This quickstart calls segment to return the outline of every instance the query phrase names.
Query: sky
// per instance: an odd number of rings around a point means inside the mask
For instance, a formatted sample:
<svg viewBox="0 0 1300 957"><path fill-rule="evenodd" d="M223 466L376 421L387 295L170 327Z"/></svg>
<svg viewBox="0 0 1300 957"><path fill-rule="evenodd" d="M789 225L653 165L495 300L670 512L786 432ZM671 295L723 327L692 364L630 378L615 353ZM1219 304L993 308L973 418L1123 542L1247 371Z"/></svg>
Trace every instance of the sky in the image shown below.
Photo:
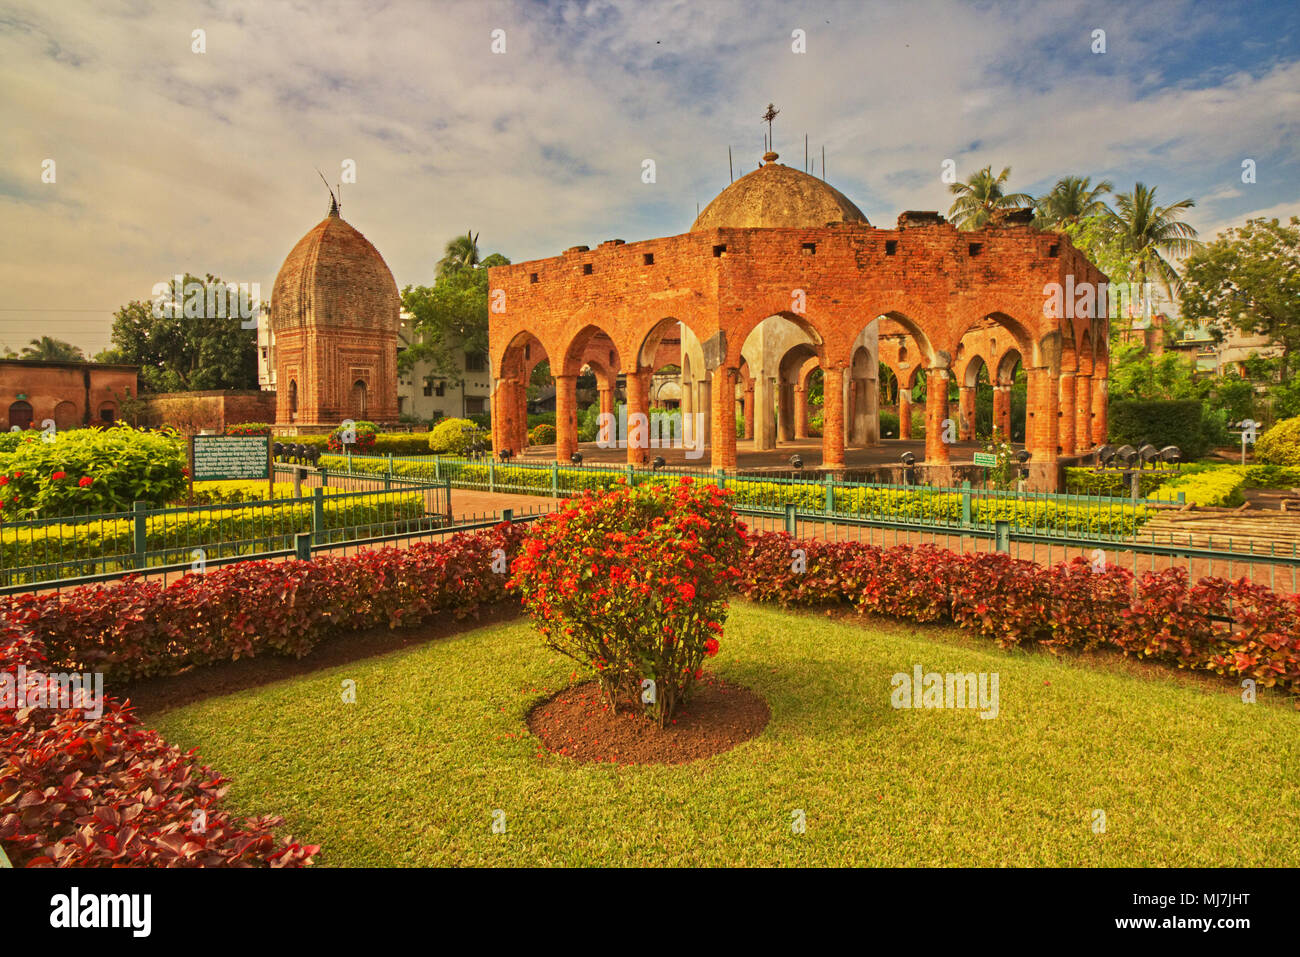
<svg viewBox="0 0 1300 957"><path fill-rule="evenodd" d="M269 292L284 256L328 212L329 196L316 170L341 183L346 160L355 163L355 182L341 185L342 215L378 247L400 285L429 283L446 240L473 228L482 249L520 262L617 237L629 241L678 234L728 182L728 145L737 176L756 168L763 151L763 109L775 103L774 146L786 164L803 168L805 133L815 156L825 147L827 180L855 201L874 225L891 228L903 209L947 210L953 200L940 176L948 159L962 179L984 166L1011 167L1010 189L1040 195L1065 174L1111 179L1120 191L1155 184L1159 201L1196 200L1186 219L1206 237L1251 218L1300 216L1300 2L997 2L726 0L597 0L566 2L195 2L0 0L0 345L19 348L40 334L66 339L92 354L108 346L113 311L178 272L210 273ZM642 182L646 159L655 161L655 182ZM1245 160L1254 161L1255 183L1242 182Z"/></svg>

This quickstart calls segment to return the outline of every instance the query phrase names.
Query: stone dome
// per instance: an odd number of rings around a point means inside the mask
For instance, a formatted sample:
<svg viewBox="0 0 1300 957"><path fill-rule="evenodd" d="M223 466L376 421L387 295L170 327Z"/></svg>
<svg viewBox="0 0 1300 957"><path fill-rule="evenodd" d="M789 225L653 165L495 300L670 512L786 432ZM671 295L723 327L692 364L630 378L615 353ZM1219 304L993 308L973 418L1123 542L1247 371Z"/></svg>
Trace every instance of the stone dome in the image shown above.
<svg viewBox="0 0 1300 957"><path fill-rule="evenodd" d="M691 228L691 232L722 228L792 228L823 227L832 222L869 223L865 215L851 200L819 178L775 162L776 154L767 153L768 162L729 185L702 211Z"/></svg>
<svg viewBox="0 0 1300 957"><path fill-rule="evenodd" d="M330 214L299 240L281 266L273 287L271 301L271 325L275 330L310 324L372 329L395 334L399 324L400 296L392 273L377 249L357 230L340 217L336 207L332 205Z"/></svg>

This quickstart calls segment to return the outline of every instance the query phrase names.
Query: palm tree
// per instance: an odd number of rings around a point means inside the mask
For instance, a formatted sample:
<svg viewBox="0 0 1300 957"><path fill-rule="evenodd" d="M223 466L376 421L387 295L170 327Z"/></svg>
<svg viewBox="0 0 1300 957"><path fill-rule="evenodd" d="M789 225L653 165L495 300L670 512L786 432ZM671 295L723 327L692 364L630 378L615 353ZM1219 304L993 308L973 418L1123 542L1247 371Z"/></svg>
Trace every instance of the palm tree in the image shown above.
<svg viewBox="0 0 1300 957"><path fill-rule="evenodd" d="M471 231L464 235L455 237L446 244L444 255L437 265L437 275L440 276L463 269L476 267L480 261L477 240L478 236Z"/></svg>
<svg viewBox="0 0 1300 957"><path fill-rule="evenodd" d="M961 229L977 229L985 225L997 211L1027 207L1033 205L1033 197L1024 193L1005 194L1004 187L1010 173L1010 167L1005 167L995 178L991 172L991 165L971 175L966 182L950 184L950 191L959 197L949 210L949 218Z"/></svg>
<svg viewBox="0 0 1300 957"><path fill-rule="evenodd" d="M48 361L80 361L85 359L81 349L67 342L42 335L39 339L33 339L22 351L21 358Z"/></svg>
<svg viewBox="0 0 1300 957"><path fill-rule="evenodd" d="M1092 188L1090 177L1067 176L1057 181L1049 193L1034 202L1043 227L1048 228L1077 223L1081 219L1097 216L1110 217L1114 213L1102 197L1113 190L1113 184L1105 179Z"/></svg>
<svg viewBox="0 0 1300 957"><path fill-rule="evenodd" d="M1155 201L1156 187L1147 187L1139 181L1132 192L1116 194L1117 210L1109 217L1109 227L1118 246L1133 265L1130 279L1135 279L1144 290L1149 276L1157 278L1171 299L1179 285L1178 272L1165 256L1184 257L1202 246L1195 228L1179 220L1185 210L1195 207L1194 201L1188 198L1161 208Z"/></svg>

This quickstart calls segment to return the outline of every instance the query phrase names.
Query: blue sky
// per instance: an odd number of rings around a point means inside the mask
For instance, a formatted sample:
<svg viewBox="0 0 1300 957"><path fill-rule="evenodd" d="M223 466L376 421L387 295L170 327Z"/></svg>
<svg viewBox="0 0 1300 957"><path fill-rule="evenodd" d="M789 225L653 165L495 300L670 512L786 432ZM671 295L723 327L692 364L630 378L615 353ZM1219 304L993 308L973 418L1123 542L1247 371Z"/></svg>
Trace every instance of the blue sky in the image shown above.
<svg viewBox="0 0 1300 957"><path fill-rule="evenodd" d="M815 155L827 149L829 180L885 228L905 209L947 209L951 201L939 173L949 158L963 177L987 164L1012 167L1012 188L1038 194L1066 173L1159 185L1159 199L1196 199L1188 220L1206 236L1253 215L1300 216L1300 3L1148 3L732 2L416 3L151 2L112 0L103 3L0 2L0 285L0 341L16 348L38 334L54 335L95 351L107 345L112 310L177 271L210 272L269 291L278 267L295 241L324 215L329 202L314 168L337 181L344 158L356 160L357 184L343 186L343 214L380 248L400 284L428 282L444 241L472 226L484 247L520 261L615 237L631 240L679 233L727 182L727 146L732 146L737 174L753 170L762 151L762 110L776 103L775 145L785 163L802 167L805 132ZM1257 183L1242 183L1242 160L1256 162ZM55 159L57 182L41 182L41 163ZM505 30L506 53L491 53L491 33ZM640 181L646 158L656 160L657 182ZM206 53L191 51L194 29L206 30ZM795 29L806 31L807 53L791 50ZM1097 29L1105 30L1106 52L1092 51Z"/></svg>

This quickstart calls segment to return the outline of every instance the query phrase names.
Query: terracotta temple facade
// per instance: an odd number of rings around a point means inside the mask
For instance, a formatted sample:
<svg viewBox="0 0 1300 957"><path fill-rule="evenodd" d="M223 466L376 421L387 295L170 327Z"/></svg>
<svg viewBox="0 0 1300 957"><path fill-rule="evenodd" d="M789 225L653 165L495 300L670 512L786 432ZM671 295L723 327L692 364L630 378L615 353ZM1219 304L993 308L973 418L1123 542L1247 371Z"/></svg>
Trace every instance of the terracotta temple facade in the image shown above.
<svg viewBox="0 0 1300 957"><path fill-rule="evenodd" d="M1062 234L1037 230L1027 209L999 217L984 229L960 231L934 212L905 212L894 229L875 228L852 202L818 178L778 164L770 152L764 165L732 183L702 212L689 233L658 239L573 247L555 257L491 269L490 361L494 380L492 424L496 449L527 446L524 388L535 365L547 358L557 386L557 458L565 462L577 448L575 380L586 369L597 377L602 411L612 410L619 375L625 378L629 416L647 412L650 377L666 364L681 367L681 411L706 413L707 462L715 469L736 468L735 410L742 402L759 450L807 434L807 377L820 367L824 385L823 468L843 468L846 447L878 444L878 377L882 362L899 379L902 438L909 437L908 392L921 376L957 381L960 399L950 405L947 388L927 388L925 462L942 466L951 458L944 432L973 437L975 383L982 364L994 386L994 421L1009 434L1011 376L1023 364L1028 380L1026 442L1040 485L1053 484L1058 456L1086 451L1106 440L1108 318L1103 305L1067 302L1061 319L1045 303L1053 282L1071 291L1106 279ZM642 465L652 453L632 441L627 461Z"/></svg>
<svg viewBox="0 0 1300 957"><path fill-rule="evenodd" d="M301 238L285 260L273 285L269 319L275 342L273 362L276 379L276 424L279 431L320 431L335 428L345 420L395 423L398 419L397 384L397 340L401 300L393 275L375 247L359 232L340 217L337 203L332 201L329 215Z"/></svg>

